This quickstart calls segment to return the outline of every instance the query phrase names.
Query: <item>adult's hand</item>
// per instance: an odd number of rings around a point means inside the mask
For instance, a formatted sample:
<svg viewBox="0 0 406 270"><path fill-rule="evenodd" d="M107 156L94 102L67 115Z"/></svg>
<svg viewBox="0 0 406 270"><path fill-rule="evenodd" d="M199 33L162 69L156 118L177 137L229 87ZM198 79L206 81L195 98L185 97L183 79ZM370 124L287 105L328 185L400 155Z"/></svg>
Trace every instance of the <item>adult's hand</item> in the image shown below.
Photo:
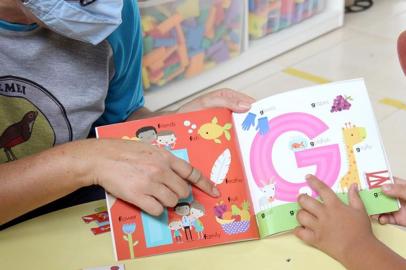
<svg viewBox="0 0 406 270"><path fill-rule="evenodd" d="M255 102L255 99L251 97L237 91L230 89L221 89L202 95L187 103L180 107L177 112L181 113L194 111L201 110L206 108L221 107L227 108L234 112L247 112L251 108L251 104Z"/></svg>
<svg viewBox="0 0 406 270"><path fill-rule="evenodd" d="M82 160L88 161L85 177L93 184L100 185L113 195L137 206L152 215L160 215L163 211L165 207L174 207L181 198L189 197L190 189L188 184L192 184L213 197L217 197L220 195L218 189L214 186L212 182L205 177L185 161L176 157L168 151L145 143L124 140L104 139L99 140L88 140L84 142L84 146L78 150L77 155L82 157Z"/></svg>

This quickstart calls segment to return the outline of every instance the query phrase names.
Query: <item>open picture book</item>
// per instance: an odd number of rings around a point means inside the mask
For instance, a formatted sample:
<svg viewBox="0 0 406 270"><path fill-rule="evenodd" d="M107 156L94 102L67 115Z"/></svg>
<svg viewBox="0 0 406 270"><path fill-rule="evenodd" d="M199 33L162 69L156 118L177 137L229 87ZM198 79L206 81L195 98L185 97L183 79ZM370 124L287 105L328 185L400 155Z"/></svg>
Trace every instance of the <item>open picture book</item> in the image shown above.
<svg viewBox="0 0 406 270"><path fill-rule="evenodd" d="M334 190L343 201L347 200L346 192L352 183L358 184L361 197L370 215L395 211L400 207L398 201L387 197L380 190L381 185L394 182L392 176L367 91L363 79L357 79L310 87L275 95L256 102L247 113L233 113L223 107L182 114L175 114L111 125L97 128L97 138L117 138L151 144L165 149L177 157L185 160L199 170L214 183L221 193L221 197L213 198L192 186L189 197L181 200L174 208L166 209L160 217L150 216L134 206L107 194L107 202L110 218L113 242L117 259L122 260L240 241L258 239L293 229L297 226L296 213L299 208L297 198L302 192L314 197L319 196L307 186L305 179L306 174L314 174Z"/></svg>

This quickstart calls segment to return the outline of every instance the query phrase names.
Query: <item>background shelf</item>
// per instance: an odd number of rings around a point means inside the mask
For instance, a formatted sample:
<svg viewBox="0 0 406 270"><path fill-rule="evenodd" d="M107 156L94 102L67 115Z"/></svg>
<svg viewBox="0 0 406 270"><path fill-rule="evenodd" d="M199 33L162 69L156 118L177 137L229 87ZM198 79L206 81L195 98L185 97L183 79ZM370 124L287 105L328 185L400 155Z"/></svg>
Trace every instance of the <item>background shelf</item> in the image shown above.
<svg viewBox="0 0 406 270"><path fill-rule="evenodd" d="M146 107L153 111L161 109L189 96L197 93L205 89L226 79L236 75L257 65L313 39L342 26L344 18L344 0L326 0L326 6L323 12L279 32L271 34L261 39L249 42L247 48L241 55L226 62L211 70L209 70L195 77L174 82L162 87L145 91Z"/></svg>

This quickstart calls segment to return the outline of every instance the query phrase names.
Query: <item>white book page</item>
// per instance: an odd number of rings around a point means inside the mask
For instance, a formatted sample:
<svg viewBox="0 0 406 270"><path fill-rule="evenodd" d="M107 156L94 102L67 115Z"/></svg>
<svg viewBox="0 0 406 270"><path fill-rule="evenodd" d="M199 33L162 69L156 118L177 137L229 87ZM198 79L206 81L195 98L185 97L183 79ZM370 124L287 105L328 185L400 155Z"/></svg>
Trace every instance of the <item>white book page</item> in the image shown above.
<svg viewBox="0 0 406 270"><path fill-rule="evenodd" d="M310 87L280 94L256 102L248 113L240 114L233 113L234 126L238 137L240 151L253 203L255 213L278 205L295 202L299 193L306 193L313 196L317 196L307 185L304 177L308 174L314 174L329 185L336 192L345 192L352 183L357 183L361 189L369 189L387 182L393 182L392 178L372 108L363 79L357 79Z"/></svg>

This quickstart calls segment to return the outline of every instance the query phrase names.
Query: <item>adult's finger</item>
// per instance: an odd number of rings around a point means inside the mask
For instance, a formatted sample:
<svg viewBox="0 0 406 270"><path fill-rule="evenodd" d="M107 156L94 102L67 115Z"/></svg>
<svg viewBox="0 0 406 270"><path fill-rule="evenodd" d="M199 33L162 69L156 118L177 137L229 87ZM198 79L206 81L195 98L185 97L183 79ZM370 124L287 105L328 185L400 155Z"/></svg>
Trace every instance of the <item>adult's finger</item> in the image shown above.
<svg viewBox="0 0 406 270"><path fill-rule="evenodd" d="M321 215L323 211L324 207L321 202L305 194L301 194L298 199L298 202L301 207L308 212L314 216L317 217Z"/></svg>
<svg viewBox="0 0 406 270"><path fill-rule="evenodd" d="M166 186L161 183L151 183L150 186L150 190L148 191L148 195L152 196L162 204L163 206L168 207L174 207L178 203L179 197L172 191Z"/></svg>
<svg viewBox="0 0 406 270"><path fill-rule="evenodd" d="M214 91L198 97L187 103L181 106L178 110L179 113L183 113L188 112L199 110L206 108L220 107L224 107L229 109L235 112L246 112L251 108L251 104L255 102L255 99L249 96L239 92L229 89L220 89L215 91Z"/></svg>
<svg viewBox="0 0 406 270"><path fill-rule="evenodd" d="M165 185L171 190L179 197L177 198L187 198L190 194L190 189L188 184L177 174L172 170L168 170L165 174L165 176L161 179L161 183Z"/></svg>
<svg viewBox="0 0 406 270"><path fill-rule="evenodd" d="M200 173L200 176L195 179L194 178L190 178L192 174L194 168L188 163L185 161L174 156L170 157L170 165L174 172L178 174L184 180L189 182L200 189L213 197L219 197L220 193L218 189L216 188L212 182Z"/></svg>
<svg viewBox="0 0 406 270"><path fill-rule="evenodd" d="M160 202L159 202L154 198L150 196L147 196L143 195L145 196L140 196L134 201L133 202L129 201L129 202L134 204L141 208L141 209L149 214L154 216L158 216L162 214L164 210L164 208Z"/></svg>
<svg viewBox="0 0 406 270"><path fill-rule="evenodd" d="M334 192L328 186L313 175L308 175L307 174L306 179L310 187L318 193L323 201L324 202L328 204L333 203L337 203L339 200Z"/></svg>
<svg viewBox="0 0 406 270"><path fill-rule="evenodd" d="M234 112L246 112L251 108L251 104L256 100L251 97L239 92L229 89L222 89L208 94L202 97L203 99L203 103L210 107L224 107L229 109Z"/></svg>
<svg viewBox="0 0 406 270"><path fill-rule="evenodd" d="M358 190L357 184L352 184L349 189L348 194L349 205L354 208L362 211L366 213L366 210L364 205L359 195Z"/></svg>
<svg viewBox="0 0 406 270"><path fill-rule="evenodd" d="M312 230L316 230L315 229L317 225L317 219L315 216L308 212L302 209L300 209L297 214L296 217L297 221L303 226Z"/></svg>

